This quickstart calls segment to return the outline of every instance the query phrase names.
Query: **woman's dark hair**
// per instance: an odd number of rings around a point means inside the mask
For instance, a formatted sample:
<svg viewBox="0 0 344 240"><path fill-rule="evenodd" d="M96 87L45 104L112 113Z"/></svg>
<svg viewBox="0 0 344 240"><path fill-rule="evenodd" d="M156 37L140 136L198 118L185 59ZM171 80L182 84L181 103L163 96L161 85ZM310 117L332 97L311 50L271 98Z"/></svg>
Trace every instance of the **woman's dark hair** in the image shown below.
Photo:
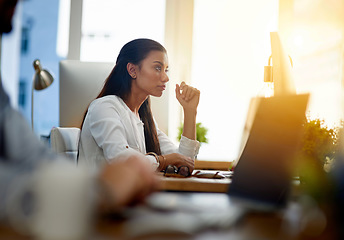
<svg viewBox="0 0 344 240"><path fill-rule="evenodd" d="M129 42L123 46L116 60L116 64L110 74L107 78L102 89L97 98L103 97L109 95L114 95L118 96L124 100L130 95L132 79L127 70L127 64L130 63L140 66L141 62L147 57L150 52L155 50L166 53L166 49L159 43L153 40L141 38L142 39L136 39ZM150 105L150 98L148 97L141 106L139 110L139 115L144 125L144 129L146 149L147 152L154 152L161 156L160 144L158 140L156 128L154 123Z"/></svg>

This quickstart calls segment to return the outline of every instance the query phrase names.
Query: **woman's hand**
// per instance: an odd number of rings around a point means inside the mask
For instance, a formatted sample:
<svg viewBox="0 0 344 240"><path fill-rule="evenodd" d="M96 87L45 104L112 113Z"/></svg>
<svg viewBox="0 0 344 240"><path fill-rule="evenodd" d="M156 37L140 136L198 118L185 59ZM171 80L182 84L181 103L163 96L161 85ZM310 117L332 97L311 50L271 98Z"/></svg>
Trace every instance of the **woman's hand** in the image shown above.
<svg viewBox="0 0 344 240"><path fill-rule="evenodd" d="M187 85L184 81L180 85L176 84L176 97L179 102L182 106L184 111L184 123L183 136L187 137L187 138L192 140L196 140L196 122L197 108L199 103L200 95L200 91L197 89Z"/></svg>
<svg viewBox="0 0 344 240"><path fill-rule="evenodd" d="M175 90L177 99L184 109L185 110L197 110L197 109L199 102L200 96L200 92L199 90L188 85L184 82L183 81L180 85L176 84L176 88Z"/></svg>
<svg viewBox="0 0 344 240"><path fill-rule="evenodd" d="M182 166L187 166L191 174L194 169L194 160L189 157L182 155L178 153L171 153L173 154L168 154L163 156L159 156L160 162L159 170L161 171L166 169L165 168L169 165L173 165L177 167L178 168Z"/></svg>

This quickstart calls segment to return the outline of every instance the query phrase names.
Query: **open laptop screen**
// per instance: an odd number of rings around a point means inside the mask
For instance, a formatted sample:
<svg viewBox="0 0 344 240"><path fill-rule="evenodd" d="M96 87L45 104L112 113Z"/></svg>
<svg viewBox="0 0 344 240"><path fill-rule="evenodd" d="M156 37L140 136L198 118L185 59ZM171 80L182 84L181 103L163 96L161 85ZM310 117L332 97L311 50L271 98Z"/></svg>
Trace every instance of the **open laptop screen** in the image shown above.
<svg viewBox="0 0 344 240"><path fill-rule="evenodd" d="M254 98L251 103L248 115L249 116L246 128L247 133L244 137L244 141L242 145L242 151L234 170L234 175L228 192L230 196L236 196L273 205L277 207L284 205L288 197L292 171L294 165L293 162L294 156L299 148L299 144L303 133L303 124L309 96L307 93L303 95L289 95L277 96L269 98Z"/></svg>

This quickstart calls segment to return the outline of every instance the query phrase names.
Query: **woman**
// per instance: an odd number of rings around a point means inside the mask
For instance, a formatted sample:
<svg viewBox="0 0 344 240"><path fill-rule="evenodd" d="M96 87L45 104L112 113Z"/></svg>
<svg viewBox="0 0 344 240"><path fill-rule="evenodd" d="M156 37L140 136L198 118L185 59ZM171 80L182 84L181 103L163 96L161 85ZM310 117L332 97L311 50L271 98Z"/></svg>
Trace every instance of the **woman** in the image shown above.
<svg viewBox="0 0 344 240"><path fill-rule="evenodd" d="M85 116L80 137L79 152L79 164L85 164L95 168L121 154L128 154L142 152L157 170L162 171L169 165L175 165L176 167L187 166L191 173L194 168L194 158L199 148L199 143L196 139L196 115L200 94L198 90L187 85L183 82L175 87L176 97L184 111L184 128L179 147L175 146L164 133L158 129L152 115L150 105L150 95L160 97L165 89L169 78L167 74L168 68L167 52L163 46L157 42L149 39L136 39L124 45L119 54L115 66L106 81L103 88L97 98L91 103Z"/></svg>

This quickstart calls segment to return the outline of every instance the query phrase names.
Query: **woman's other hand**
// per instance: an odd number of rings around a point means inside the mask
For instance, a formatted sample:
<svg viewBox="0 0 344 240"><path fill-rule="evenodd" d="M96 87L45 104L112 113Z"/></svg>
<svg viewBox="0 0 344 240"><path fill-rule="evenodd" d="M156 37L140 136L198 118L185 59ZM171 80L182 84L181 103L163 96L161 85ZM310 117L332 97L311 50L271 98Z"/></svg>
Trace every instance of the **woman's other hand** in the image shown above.
<svg viewBox="0 0 344 240"><path fill-rule="evenodd" d="M180 85L176 84L176 88L175 90L177 99L184 109L185 110L197 110L197 109L199 102L200 96L200 92L199 90L188 85L184 82L183 81Z"/></svg>
<svg viewBox="0 0 344 240"><path fill-rule="evenodd" d="M193 172L194 168L194 160L191 158L178 153L171 153L173 154L162 155L164 156L159 156L160 161L160 165L158 169L161 171L166 169L165 168L169 165L173 165L177 167L178 168L182 166L187 166L191 174Z"/></svg>

